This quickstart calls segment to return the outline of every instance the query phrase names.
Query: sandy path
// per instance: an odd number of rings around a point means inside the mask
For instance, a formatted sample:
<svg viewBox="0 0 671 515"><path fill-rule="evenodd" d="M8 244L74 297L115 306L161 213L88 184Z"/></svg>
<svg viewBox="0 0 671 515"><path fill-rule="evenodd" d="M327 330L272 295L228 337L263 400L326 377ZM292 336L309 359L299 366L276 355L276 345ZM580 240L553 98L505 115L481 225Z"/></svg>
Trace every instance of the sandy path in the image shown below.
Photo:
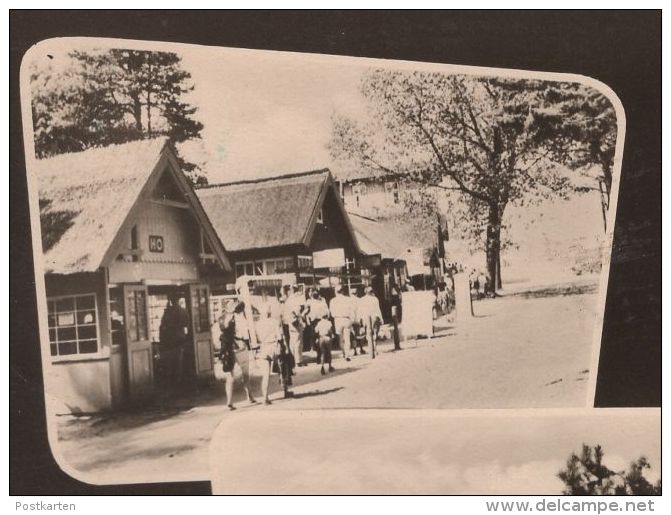
<svg viewBox="0 0 671 515"><path fill-rule="evenodd" d="M368 355L356 357L347 364L336 351L335 373L322 377L316 364L300 369L295 388L296 399L276 400L272 406L248 406L242 401L237 412L225 411L222 385L191 399L183 399L169 407L138 414L118 414L84 420L67 417L59 418L60 448L66 461L79 472L78 478L94 482L124 482L207 479L207 448L213 431L223 417L256 410L271 410L356 407L407 408L475 408L580 407L585 406L597 294L554 296L517 295L477 302L475 306L476 318L458 325L441 322L437 338L407 343L401 352L393 353L390 344L382 345L377 360Z"/></svg>

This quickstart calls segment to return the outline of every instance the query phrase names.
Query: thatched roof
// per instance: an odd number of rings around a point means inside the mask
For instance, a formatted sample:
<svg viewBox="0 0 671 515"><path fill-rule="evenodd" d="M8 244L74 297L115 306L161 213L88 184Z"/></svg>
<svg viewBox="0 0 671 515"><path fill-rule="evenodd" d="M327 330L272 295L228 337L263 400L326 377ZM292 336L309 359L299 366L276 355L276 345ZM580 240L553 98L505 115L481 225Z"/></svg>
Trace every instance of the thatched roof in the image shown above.
<svg viewBox="0 0 671 515"><path fill-rule="evenodd" d="M358 243L363 253L371 255L380 254L382 258L393 259L404 259L401 257L407 250L408 246L392 223L377 220L349 211L348 215L355 232Z"/></svg>
<svg viewBox="0 0 671 515"><path fill-rule="evenodd" d="M165 138L155 138L61 155L36 161L31 170L35 175L38 186L45 273L71 274L81 272L93 272L105 265L106 255L126 219L135 205L153 173L160 173L158 166L162 159L172 156L172 149ZM194 195L190 194L195 215L204 223L209 225ZM218 240L213 245L219 250L218 254L223 256L223 248ZM186 191L190 190L185 178L179 177Z"/></svg>
<svg viewBox="0 0 671 515"><path fill-rule="evenodd" d="M229 252L303 244L307 244L311 230L329 187L338 198L329 169L323 169L276 177L230 183L210 186L197 190L198 196L217 233ZM347 216L343 208L342 213L348 226Z"/></svg>

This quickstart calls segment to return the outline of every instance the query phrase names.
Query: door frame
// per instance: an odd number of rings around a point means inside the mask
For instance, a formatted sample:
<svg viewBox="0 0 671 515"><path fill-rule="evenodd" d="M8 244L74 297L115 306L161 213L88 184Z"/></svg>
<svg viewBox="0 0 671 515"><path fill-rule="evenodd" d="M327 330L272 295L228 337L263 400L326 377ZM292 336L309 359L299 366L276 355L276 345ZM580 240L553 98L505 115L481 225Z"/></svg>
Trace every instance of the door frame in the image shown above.
<svg viewBox="0 0 671 515"><path fill-rule="evenodd" d="M154 389L153 349L149 333L149 324L148 295L147 286L143 284L122 284L125 333L125 348L127 373L126 375L128 398L131 403L135 403L144 400L153 395ZM135 340L130 327L131 315L129 297L133 296L133 302L138 302L136 293L143 293L144 302L139 306L135 306L135 315L136 320L135 331ZM144 334L138 332L138 323L142 319L138 315L138 307L144 311ZM136 364L144 366L144 370L136 368ZM142 359L140 363L136 362L136 358Z"/></svg>
<svg viewBox="0 0 671 515"><path fill-rule="evenodd" d="M193 370L197 381L210 381L214 376L214 368L215 364L214 353L214 347L211 328L212 322L210 319L210 293L209 284L202 282L192 283L187 285L188 297L188 305L191 322L191 336L193 351ZM204 308L206 312L205 320L201 319L199 309ZM204 289L204 299L199 297ZM197 299L199 303L198 307L194 304ZM205 328L201 325L205 322Z"/></svg>

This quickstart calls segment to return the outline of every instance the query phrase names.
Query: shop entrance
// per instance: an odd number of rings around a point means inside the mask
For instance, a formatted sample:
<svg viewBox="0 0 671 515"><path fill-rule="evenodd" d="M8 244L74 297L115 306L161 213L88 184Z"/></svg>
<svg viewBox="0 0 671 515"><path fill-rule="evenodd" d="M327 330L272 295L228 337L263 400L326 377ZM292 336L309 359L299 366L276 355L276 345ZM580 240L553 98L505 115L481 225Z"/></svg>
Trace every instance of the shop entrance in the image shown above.
<svg viewBox="0 0 671 515"><path fill-rule="evenodd" d="M161 390L182 389L193 386L200 380L213 376L214 362L212 344L211 325L209 317L209 287L204 284L190 284L181 286L149 286L148 291L149 331L153 349L155 366L154 385Z"/></svg>
<svg viewBox="0 0 671 515"><path fill-rule="evenodd" d="M110 303L116 306L116 315L112 322L113 340L125 346L127 387L128 396L132 402L147 398L156 392L178 392L195 386L199 381L210 379L214 372L214 361L209 313L209 288L204 284L170 285L149 286L135 284L126 285L110 290Z"/></svg>

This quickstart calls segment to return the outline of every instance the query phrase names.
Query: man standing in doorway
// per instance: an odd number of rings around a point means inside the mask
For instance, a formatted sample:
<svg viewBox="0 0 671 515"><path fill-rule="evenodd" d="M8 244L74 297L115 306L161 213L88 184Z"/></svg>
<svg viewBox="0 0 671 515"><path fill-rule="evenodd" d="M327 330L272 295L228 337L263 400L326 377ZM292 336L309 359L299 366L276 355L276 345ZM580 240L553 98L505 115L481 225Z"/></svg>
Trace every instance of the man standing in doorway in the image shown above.
<svg viewBox="0 0 671 515"><path fill-rule="evenodd" d="M183 379L184 367L184 355L188 332L189 321L189 317L185 309L180 306L178 294L172 293L168 295L168 304L162 317L159 330L159 334L161 349L165 349L164 356L169 357L166 361L170 364L166 367L170 378L176 383L181 383Z"/></svg>
<svg viewBox="0 0 671 515"><path fill-rule="evenodd" d="M335 332L338 337L339 344L346 361L351 361L350 355L351 347L351 337L352 323L355 317L355 308L352 300L349 295L345 295L345 288L341 285L336 288L335 297L331 300L330 307L330 311L334 321Z"/></svg>
<svg viewBox="0 0 671 515"><path fill-rule="evenodd" d="M372 287L366 286L363 298L359 298L358 310L359 308L358 316L361 318L363 326L365 329L366 339L370 348L372 358L376 358L376 335L377 329L382 320L382 316L379 301L373 291Z"/></svg>

